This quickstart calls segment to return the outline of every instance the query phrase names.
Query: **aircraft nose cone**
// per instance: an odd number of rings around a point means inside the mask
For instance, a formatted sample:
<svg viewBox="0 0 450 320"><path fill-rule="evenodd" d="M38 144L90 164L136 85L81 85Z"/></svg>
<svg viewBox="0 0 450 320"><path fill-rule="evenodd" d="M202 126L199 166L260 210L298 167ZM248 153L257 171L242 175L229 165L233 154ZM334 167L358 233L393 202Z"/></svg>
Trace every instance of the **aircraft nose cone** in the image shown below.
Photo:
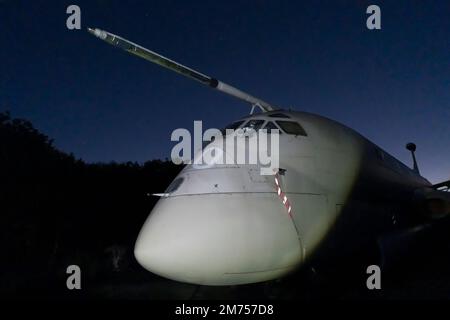
<svg viewBox="0 0 450 320"><path fill-rule="evenodd" d="M180 271L196 262L196 257L191 255L198 243L195 242L195 237L191 236L191 232L196 233L192 230L193 226L189 221L175 215L175 211L167 211L166 206L167 200L162 200L152 212L142 228L135 245L134 253L135 257L139 264L148 270L159 275L169 278L178 279Z"/></svg>
<svg viewBox="0 0 450 320"><path fill-rule="evenodd" d="M159 201L142 228L135 245L135 256L138 262L149 271L172 280L204 285L230 285L263 281L275 278L291 270L301 260L301 249L295 229L277 200L272 199L275 195L255 195L256 199L247 195L235 195L218 194L216 195L198 195L169 197Z"/></svg>

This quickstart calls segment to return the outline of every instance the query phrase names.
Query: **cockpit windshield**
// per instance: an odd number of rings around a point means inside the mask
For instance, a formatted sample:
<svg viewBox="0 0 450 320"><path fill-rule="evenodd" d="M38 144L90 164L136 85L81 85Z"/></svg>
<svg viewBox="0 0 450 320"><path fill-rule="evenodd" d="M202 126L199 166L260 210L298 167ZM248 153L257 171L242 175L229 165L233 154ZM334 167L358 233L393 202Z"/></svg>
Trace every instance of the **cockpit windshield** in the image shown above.
<svg viewBox="0 0 450 320"><path fill-rule="evenodd" d="M282 133L280 129L278 128L274 122L270 121L268 121L265 125L263 129L267 130L267 133L270 134L272 130L273 130L277 129L279 134L281 134Z"/></svg>
<svg viewBox="0 0 450 320"><path fill-rule="evenodd" d="M300 124L294 121L280 120L275 120L273 121L261 119L250 119L248 120L241 120L231 123L221 130L222 134L225 135L227 129L236 130L241 128L244 132L253 131L251 130L257 131L261 129L267 130L267 133L270 134L272 130L278 129L280 134L284 133L294 135L308 136L306 132Z"/></svg>
<svg viewBox="0 0 450 320"><path fill-rule="evenodd" d="M259 130L262 126L264 124L265 120L260 120L252 119L254 120L250 120L241 128L245 131L254 130L256 131Z"/></svg>
<svg viewBox="0 0 450 320"><path fill-rule="evenodd" d="M307 136L307 134L303 128L297 122L289 121L276 121L277 124L285 133L290 134L296 135Z"/></svg>
<svg viewBox="0 0 450 320"><path fill-rule="evenodd" d="M225 135L227 129L231 130L235 130L241 126L245 121L244 120L240 120L232 123L226 126L225 128L221 129L222 135Z"/></svg>

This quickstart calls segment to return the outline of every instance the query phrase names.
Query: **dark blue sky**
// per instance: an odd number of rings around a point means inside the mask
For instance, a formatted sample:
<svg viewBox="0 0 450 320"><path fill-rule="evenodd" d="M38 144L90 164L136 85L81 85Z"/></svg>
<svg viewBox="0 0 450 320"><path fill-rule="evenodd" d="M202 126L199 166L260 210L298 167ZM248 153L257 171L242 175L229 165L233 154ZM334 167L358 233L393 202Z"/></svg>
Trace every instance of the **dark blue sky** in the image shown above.
<svg viewBox="0 0 450 320"><path fill-rule="evenodd" d="M178 127L192 128L194 120L203 120L206 127L219 127L248 113L247 105L114 48L88 34L85 30L89 25L113 32L178 61L236 86L280 106L317 113L337 120L355 129L409 165L410 157L404 146L407 141L418 143L418 161L424 175L434 182L450 178L450 1L445 1L240 1L57 1L15 1L1 0L0 5L0 110L10 110L13 116L31 120L36 127L54 139L57 147L87 161L144 161L149 159L169 157L173 144L170 140L171 131ZM369 31L366 27L366 7L371 4L379 4L382 14L382 31ZM80 5L82 12L82 31L66 30L66 7L71 4Z"/></svg>

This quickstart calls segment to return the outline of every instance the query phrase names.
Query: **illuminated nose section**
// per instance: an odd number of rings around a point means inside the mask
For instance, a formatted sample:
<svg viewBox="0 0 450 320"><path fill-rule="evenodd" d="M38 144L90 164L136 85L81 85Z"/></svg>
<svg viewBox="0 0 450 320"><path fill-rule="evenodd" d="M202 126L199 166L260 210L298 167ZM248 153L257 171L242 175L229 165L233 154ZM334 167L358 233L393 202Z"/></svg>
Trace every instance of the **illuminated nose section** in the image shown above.
<svg viewBox="0 0 450 320"><path fill-rule="evenodd" d="M277 193L222 193L173 196L161 199L157 204L145 223L140 233L135 246L135 257L142 266L155 274L178 281L204 285L232 285L264 281L280 277L295 268L301 260L301 245L291 219L277 198Z"/></svg>

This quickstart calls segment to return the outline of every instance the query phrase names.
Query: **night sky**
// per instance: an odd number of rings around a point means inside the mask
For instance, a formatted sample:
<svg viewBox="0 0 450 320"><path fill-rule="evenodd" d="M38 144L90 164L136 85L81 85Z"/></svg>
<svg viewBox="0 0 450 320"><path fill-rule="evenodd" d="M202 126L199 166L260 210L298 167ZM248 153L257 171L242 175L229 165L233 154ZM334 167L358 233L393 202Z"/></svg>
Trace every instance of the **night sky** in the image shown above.
<svg viewBox="0 0 450 320"><path fill-rule="evenodd" d="M97 27L117 34L209 75L213 76L279 106L321 114L350 126L407 164L411 163L410 155L404 147L406 142L413 141L418 145L417 155L422 174L434 182L450 178L450 1L278 1L78 1L17 1L0 0L0 111L11 110L12 116L28 119L41 131L54 139L57 147L89 162L138 161L169 157L174 143L170 141L171 131L181 127L192 130L194 120L204 120L204 128L220 127L250 112L247 105L115 48L86 33L86 27ZM71 3L81 6L83 31L71 31L66 28L66 9ZM371 3L381 6L382 30L369 31L366 27L366 9Z"/></svg>

